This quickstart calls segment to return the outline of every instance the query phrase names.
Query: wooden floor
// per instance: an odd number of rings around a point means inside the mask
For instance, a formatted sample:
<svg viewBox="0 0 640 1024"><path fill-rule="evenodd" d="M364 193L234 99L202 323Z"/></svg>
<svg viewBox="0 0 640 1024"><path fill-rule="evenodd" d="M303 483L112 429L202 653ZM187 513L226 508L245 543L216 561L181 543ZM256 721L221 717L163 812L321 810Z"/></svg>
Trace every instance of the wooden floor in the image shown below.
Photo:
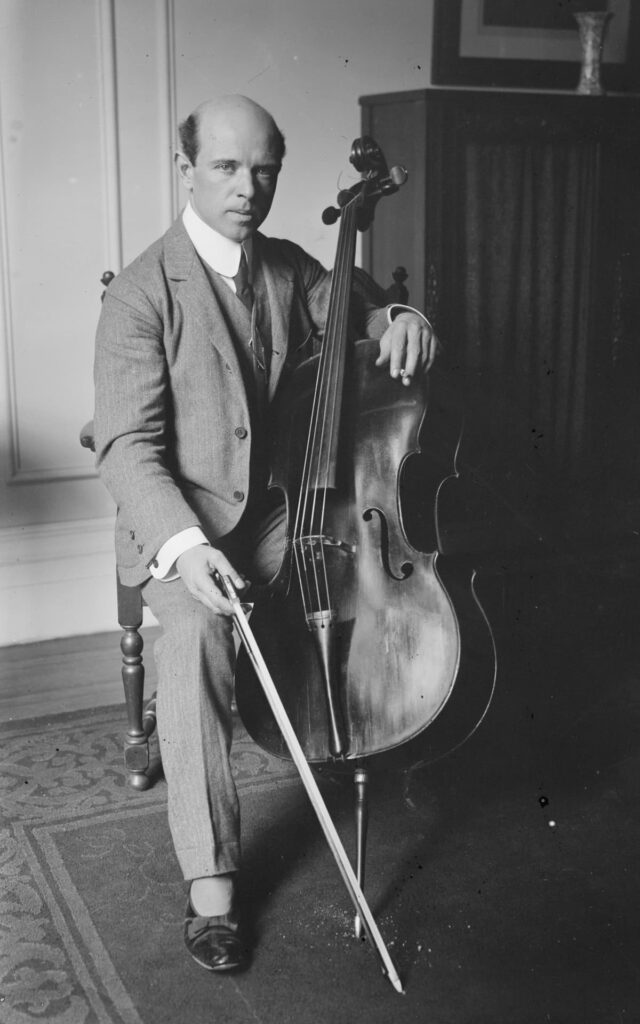
<svg viewBox="0 0 640 1024"><path fill-rule="evenodd" d="M120 704L124 700L121 674L120 632L95 634L0 648L0 722L4 722L101 706ZM159 627L149 627L141 631L146 645L143 652L146 669L145 693L150 694L155 687L155 670L152 653L153 640L159 635Z"/></svg>

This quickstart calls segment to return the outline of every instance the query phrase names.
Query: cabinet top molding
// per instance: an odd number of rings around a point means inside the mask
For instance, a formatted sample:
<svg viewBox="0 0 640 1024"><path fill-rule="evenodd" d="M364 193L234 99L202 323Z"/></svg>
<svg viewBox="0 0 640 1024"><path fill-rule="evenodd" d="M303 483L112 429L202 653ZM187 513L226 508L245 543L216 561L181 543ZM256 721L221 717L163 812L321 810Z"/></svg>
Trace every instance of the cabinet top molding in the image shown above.
<svg viewBox="0 0 640 1024"><path fill-rule="evenodd" d="M447 98L454 100L462 100L466 97L486 97L513 103L520 101L550 105L551 108L561 103L604 109L618 103L629 105L640 104L640 92L631 93L611 92L598 96L588 96L562 90L535 90L492 88L442 87L435 86L431 88L362 95L359 99L359 104L366 105L418 101Z"/></svg>

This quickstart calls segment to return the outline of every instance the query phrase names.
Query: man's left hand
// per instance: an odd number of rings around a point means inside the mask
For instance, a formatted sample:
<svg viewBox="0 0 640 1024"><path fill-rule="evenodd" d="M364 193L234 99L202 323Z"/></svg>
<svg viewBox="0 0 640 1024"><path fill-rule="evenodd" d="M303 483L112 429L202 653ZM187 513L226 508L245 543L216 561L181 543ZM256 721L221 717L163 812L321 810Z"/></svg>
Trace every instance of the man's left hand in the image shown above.
<svg viewBox="0 0 640 1024"><path fill-rule="evenodd" d="M380 366L389 365L390 377L401 379L404 385L409 385L416 373L428 371L433 363L439 347L439 342L430 324L415 313L404 312L397 315L380 340L380 352L375 365Z"/></svg>

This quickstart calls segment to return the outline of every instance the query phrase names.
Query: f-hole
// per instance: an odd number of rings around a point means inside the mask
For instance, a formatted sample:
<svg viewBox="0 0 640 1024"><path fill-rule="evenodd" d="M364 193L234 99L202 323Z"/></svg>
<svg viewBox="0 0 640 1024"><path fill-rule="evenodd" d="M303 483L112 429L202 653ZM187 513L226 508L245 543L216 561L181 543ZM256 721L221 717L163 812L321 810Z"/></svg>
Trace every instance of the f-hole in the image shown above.
<svg viewBox="0 0 640 1024"><path fill-rule="evenodd" d="M377 508L370 508L363 511L363 520L370 523L375 517L380 524L379 550L384 570L389 577L399 582L406 580L412 575L414 568L413 563L408 561L403 562L400 568L401 575L396 575L391 568L389 556L389 534L387 521L383 512Z"/></svg>

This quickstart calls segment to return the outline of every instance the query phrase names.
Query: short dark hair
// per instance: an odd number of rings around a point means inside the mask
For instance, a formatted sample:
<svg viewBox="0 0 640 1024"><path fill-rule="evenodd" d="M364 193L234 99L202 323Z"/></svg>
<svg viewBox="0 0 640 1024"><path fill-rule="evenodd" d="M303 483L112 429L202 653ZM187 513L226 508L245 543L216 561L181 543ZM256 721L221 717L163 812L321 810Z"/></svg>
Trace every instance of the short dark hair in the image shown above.
<svg viewBox="0 0 640 1024"><path fill-rule="evenodd" d="M192 165L195 165L200 148L199 131L199 125L200 121L198 113L194 112L189 115L186 119L179 124L178 129L181 149ZM286 144L284 136L274 121L274 126L279 152L278 156L280 164L285 156L286 148Z"/></svg>
<svg viewBox="0 0 640 1024"><path fill-rule="evenodd" d="M180 123L178 128L180 143L182 151L192 165L195 165L199 149L198 122L197 114L193 113Z"/></svg>

